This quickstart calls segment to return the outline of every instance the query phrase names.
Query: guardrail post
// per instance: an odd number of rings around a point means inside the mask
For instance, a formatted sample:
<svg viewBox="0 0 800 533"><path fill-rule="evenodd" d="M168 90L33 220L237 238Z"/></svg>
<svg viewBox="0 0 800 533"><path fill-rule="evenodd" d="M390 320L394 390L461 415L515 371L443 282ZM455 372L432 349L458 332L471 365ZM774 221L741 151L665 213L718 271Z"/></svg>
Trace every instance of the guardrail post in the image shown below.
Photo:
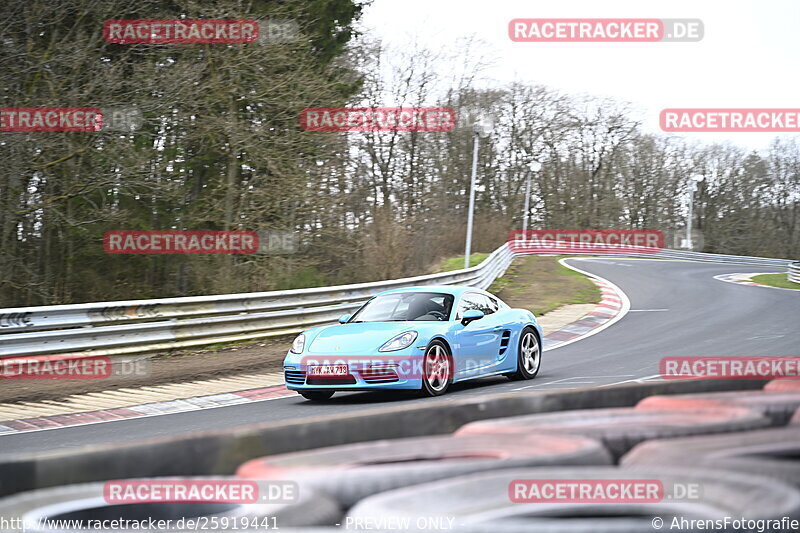
<svg viewBox="0 0 800 533"><path fill-rule="evenodd" d="M789 265L788 274L788 281L800 284L800 262L794 262Z"/></svg>

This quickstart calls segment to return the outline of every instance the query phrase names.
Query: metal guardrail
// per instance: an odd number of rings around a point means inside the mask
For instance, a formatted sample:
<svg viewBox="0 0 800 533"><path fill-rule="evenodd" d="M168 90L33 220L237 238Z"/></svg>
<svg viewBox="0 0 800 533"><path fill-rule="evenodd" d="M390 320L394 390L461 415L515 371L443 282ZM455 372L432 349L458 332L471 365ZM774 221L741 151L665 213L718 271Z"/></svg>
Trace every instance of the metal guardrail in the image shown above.
<svg viewBox="0 0 800 533"><path fill-rule="evenodd" d="M99 355L117 355L188 347L297 333L312 326L333 322L342 314L352 312L371 296L383 290L421 285L449 285L458 284L486 288L507 269L515 255L505 246L501 246L477 267L455 271L377 282L295 290L163 299L107 302L8 309L0 309L0 357L62 353L88 356Z"/></svg>
<svg viewBox="0 0 800 533"><path fill-rule="evenodd" d="M162 299L105 302L7 309L0 309L0 358L7 357L58 353L79 356L118 355L149 352L292 334L316 325L332 323L342 314L352 312L371 296L383 290L421 285L465 285L485 289L508 268L517 253L505 243L492 253L479 265L468 269L385 281L338 286L281 291ZM656 253L624 253L625 256L732 263L787 268L788 260L711 254L673 250L663 250ZM615 256L621 255L588 250L585 254Z"/></svg>
<svg viewBox="0 0 800 533"><path fill-rule="evenodd" d="M794 262L789 265L788 274L788 280L796 283L800 284L800 262Z"/></svg>

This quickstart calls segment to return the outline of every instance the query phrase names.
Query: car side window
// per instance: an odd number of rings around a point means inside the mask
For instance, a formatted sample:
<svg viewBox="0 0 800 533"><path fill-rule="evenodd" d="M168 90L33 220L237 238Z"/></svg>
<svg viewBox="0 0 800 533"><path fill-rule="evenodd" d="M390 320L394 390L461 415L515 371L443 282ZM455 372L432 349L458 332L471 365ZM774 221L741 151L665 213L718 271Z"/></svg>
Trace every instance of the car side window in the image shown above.
<svg viewBox="0 0 800 533"><path fill-rule="evenodd" d="M481 303L482 301L482 306L480 310L484 312L485 315L489 315L495 312L497 309L496 305L492 305L490 298L485 295L480 294L476 296L480 299Z"/></svg>
<svg viewBox="0 0 800 533"><path fill-rule="evenodd" d="M458 319L459 318L463 317L464 313L469 310L475 309L479 309L479 303L473 298L475 294L464 294L461 299L459 305L457 315Z"/></svg>
<svg viewBox="0 0 800 533"><path fill-rule="evenodd" d="M492 314L496 309L493 309L491 304L488 298L481 294L475 293L466 293L461 300L458 311L458 317L462 317L465 311L472 310L481 310L485 315Z"/></svg>
<svg viewBox="0 0 800 533"><path fill-rule="evenodd" d="M488 299L490 306L491 310L492 313L496 312L499 308L499 306L498 302L495 298L489 297L486 298Z"/></svg>

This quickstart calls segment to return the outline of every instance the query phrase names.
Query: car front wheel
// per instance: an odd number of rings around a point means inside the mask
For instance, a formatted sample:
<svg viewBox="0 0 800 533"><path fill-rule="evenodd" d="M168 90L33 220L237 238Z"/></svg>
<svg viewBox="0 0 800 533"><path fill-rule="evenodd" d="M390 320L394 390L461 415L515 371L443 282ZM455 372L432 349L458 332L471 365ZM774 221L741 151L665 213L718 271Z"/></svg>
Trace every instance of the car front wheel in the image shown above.
<svg viewBox="0 0 800 533"><path fill-rule="evenodd" d="M521 380L533 379L538 373L541 361L541 348L539 340L532 327L525 327L521 333L518 350L517 371L509 375L510 379Z"/></svg>
<svg viewBox="0 0 800 533"><path fill-rule="evenodd" d="M444 394L452 381L453 370L452 359L447 347L442 341L434 340L427 347L423 360L423 366L421 392L423 396L438 396Z"/></svg>

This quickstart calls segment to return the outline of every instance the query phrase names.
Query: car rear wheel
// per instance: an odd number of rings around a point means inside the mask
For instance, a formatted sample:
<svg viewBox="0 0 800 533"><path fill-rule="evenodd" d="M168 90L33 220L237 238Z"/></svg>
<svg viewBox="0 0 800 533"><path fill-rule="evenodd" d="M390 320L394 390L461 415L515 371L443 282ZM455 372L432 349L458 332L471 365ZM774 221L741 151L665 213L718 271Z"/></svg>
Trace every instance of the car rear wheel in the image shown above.
<svg viewBox="0 0 800 533"><path fill-rule="evenodd" d="M308 400L317 402L329 400L334 394L334 391L303 391L305 392L300 392L301 396Z"/></svg>
<svg viewBox="0 0 800 533"><path fill-rule="evenodd" d="M423 370L421 392L422 396L438 396L444 394L448 388L452 380L453 368L451 356L447 347L442 341L435 340L430 343L426 349L423 361Z"/></svg>
<svg viewBox="0 0 800 533"><path fill-rule="evenodd" d="M532 327L527 327L522 330L519 343L518 352L517 371L509 375L510 378L516 380L526 380L533 379L538 373L541 361L541 346L537 335Z"/></svg>

